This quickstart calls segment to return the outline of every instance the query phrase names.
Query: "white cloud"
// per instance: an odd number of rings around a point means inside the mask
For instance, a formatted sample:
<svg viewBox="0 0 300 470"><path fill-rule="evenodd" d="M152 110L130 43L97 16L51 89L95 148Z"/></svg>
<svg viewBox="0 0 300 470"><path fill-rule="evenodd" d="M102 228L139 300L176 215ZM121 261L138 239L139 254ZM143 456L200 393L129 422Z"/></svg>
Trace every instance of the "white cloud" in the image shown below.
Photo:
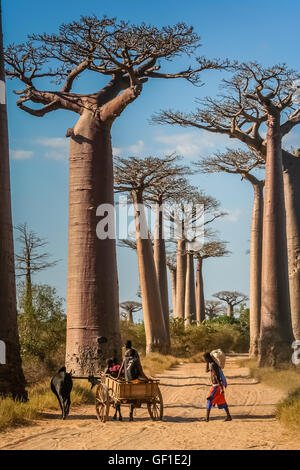
<svg viewBox="0 0 300 470"><path fill-rule="evenodd" d="M300 135L299 131L295 129L295 130L291 132L283 137L283 145L285 149L290 149L290 147L297 149L300 147Z"/></svg>
<svg viewBox="0 0 300 470"><path fill-rule="evenodd" d="M21 150L14 150L14 149L10 151L10 157L15 160L25 160L29 159L33 157L34 153L33 151Z"/></svg>
<svg viewBox="0 0 300 470"><path fill-rule="evenodd" d="M204 156L204 154L229 146L233 147L236 146L236 141L230 140L228 136L217 134L213 134L203 130L200 130L196 132L190 132L171 135L160 135L154 138L154 140L166 146L166 148L162 150L167 153L171 153L175 151L179 154L189 158Z"/></svg>
<svg viewBox="0 0 300 470"><path fill-rule="evenodd" d="M123 150L121 147L113 147L112 150L114 156L118 156L122 154Z"/></svg>
<svg viewBox="0 0 300 470"><path fill-rule="evenodd" d="M47 147L48 149L44 154L46 158L48 158L56 160L63 160L67 159L69 151L69 142L67 138L62 138L58 137L60 138L40 138L35 140L35 143L44 147Z"/></svg>
<svg viewBox="0 0 300 470"><path fill-rule="evenodd" d="M140 140L135 144L133 145L128 147L128 150L134 154L141 154L144 149L145 146L143 141L141 140Z"/></svg>
<svg viewBox="0 0 300 470"><path fill-rule="evenodd" d="M233 210L228 210L224 209L224 212L227 212L227 215L224 216L224 219L231 222L235 222L239 221L240 217L242 213L242 210L238 208Z"/></svg>
<svg viewBox="0 0 300 470"><path fill-rule="evenodd" d="M145 146L144 142L141 139L134 144L129 146L123 147L113 147L113 155L116 156L120 156L124 154L129 154L129 156L134 155L134 156L142 154L144 150Z"/></svg>

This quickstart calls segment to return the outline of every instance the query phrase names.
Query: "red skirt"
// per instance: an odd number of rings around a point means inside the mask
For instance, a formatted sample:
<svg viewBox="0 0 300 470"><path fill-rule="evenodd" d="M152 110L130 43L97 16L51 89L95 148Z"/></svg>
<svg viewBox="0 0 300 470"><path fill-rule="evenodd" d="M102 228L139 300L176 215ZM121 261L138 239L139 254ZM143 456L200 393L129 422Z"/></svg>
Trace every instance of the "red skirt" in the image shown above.
<svg viewBox="0 0 300 470"><path fill-rule="evenodd" d="M212 386L210 390L210 393L207 399L207 409L209 409L213 406L217 405L219 409L220 408L225 408L227 405L225 398L224 389L222 391L219 385L217 386Z"/></svg>

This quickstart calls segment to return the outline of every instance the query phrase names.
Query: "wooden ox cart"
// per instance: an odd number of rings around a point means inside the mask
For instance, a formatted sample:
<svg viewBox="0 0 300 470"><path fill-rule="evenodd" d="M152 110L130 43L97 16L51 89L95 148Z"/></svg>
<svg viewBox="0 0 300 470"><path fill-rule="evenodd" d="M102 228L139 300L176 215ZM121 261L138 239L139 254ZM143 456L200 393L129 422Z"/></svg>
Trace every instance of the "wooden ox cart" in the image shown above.
<svg viewBox="0 0 300 470"><path fill-rule="evenodd" d="M116 407L118 405L130 404L137 408L140 408L142 404L146 404L150 417L154 420L161 420L163 416L163 402L162 395L159 388L159 380L152 380L147 382L129 383L113 378L110 376L103 376L100 383L97 385L96 394L96 408L97 418L102 422L106 422L109 418L109 414L110 406Z"/></svg>

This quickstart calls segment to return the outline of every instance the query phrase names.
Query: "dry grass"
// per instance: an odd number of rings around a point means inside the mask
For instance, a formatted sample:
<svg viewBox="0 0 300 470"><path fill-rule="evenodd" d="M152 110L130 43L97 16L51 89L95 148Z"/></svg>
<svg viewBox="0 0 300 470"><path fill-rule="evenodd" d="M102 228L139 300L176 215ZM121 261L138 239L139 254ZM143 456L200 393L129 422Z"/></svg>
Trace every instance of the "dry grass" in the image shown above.
<svg viewBox="0 0 300 470"><path fill-rule="evenodd" d="M180 357L180 359L170 355L162 355L158 353L152 353L148 355L141 357L142 366L145 373L147 375L153 376L162 372L167 369L169 369L174 366L179 364L182 360Z"/></svg>
<svg viewBox="0 0 300 470"><path fill-rule="evenodd" d="M239 365L249 368L251 376L258 380L258 381L267 385L284 391L287 396L276 405L276 415L282 424L290 428L299 429L300 427L300 366L296 367L289 363L283 364L278 369L266 368L259 368L257 362L251 359L244 359L239 361Z"/></svg>
<svg viewBox="0 0 300 470"><path fill-rule="evenodd" d="M279 420L286 426L293 429L297 429L299 432L300 426L300 388L299 388L293 392L289 393L289 395L277 405L276 410L276 414Z"/></svg>
<svg viewBox="0 0 300 470"><path fill-rule="evenodd" d="M142 356L141 359L142 365L146 375L155 376L153 375L159 374L168 369L181 363L204 362L203 356L203 352L194 355L188 358L177 357L170 355L162 355L158 353L153 353L146 356Z"/></svg>
<svg viewBox="0 0 300 470"><path fill-rule="evenodd" d="M49 383L50 379L38 385L33 386L28 389L29 401L26 403L16 402L10 398L6 398L0 399L0 430L12 426L30 424L35 419L42 418L45 411L54 409L59 410L59 405L57 399L50 389ZM71 398L72 407L86 403L94 403L94 396L86 384L79 384L74 382Z"/></svg>

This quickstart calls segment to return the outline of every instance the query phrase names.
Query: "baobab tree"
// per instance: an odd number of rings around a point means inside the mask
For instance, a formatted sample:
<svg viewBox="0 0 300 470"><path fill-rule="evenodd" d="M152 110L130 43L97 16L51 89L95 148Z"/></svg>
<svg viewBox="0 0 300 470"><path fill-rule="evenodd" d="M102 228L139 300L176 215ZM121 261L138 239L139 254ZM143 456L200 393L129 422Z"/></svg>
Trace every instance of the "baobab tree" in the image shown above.
<svg viewBox="0 0 300 470"><path fill-rule="evenodd" d="M40 117L58 109L72 111L80 115L76 125L66 133L70 140L69 181L69 242L67 310L68 314L66 359L68 367L78 374L99 372L106 357L120 357L121 351L119 324L119 308L115 237L113 233L105 234L100 228L96 232L98 217L103 217L107 207L113 207L113 170L111 136L111 126L129 104L136 100L141 93L144 85L150 78L171 79L182 78L194 83L199 81L199 74L202 70L228 67L228 61L210 60L200 57L196 60L194 68L190 67L182 71L170 73L160 71L159 61L170 61L179 55L188 56L196 51L199 45L199 36L189 27L182 23L160 29L143 23L139 26L107 17L86 16L67 24L62 24L56 34L35 34L28 36L28 41L22 44L8 46L5 52L8 76L19 80L26 88L16 93L20 96L17 104L20 109L31 115ZM87 94L75 93L71 90L75 80L80 78L86 72L95 72L100 77L109 78L108 83L94 93ZM60 89L42 90L38 88L36 82L40 79L42 83L51 78L62 85ZM109 340L100 346L98 342L101 335ZM27 106L28 102L43 105L39 108Z"/></svg>
<svg viewBox="0 0 300 470"><path fill-rule="evenodd" d="M196 301L195 282L194 259L193 252L187 250L186 255L186 272L185 293L184 316L185 321L185 325L189 325L196 320Z"/></svg>
<svg viewBox="0 0 300 470"><path fill-rule="evenodd" d="M300 268L299 264L300 242L300 161L300 148L293 155L285 153L283 160L283 173L284 187L285 203L287 218L287 241L289 265L289 276L290 298L292 317L292 324L294 336L296 340L300 340Z"/></svg>
<svg viewBox="0 0 300 470"><path fill-rule="evenodd" d="M289 360L292 337L287 252L289 253L289 264L292 268L293 276L300 284L300 267L297 261L298 254L296 249L300 240L299 226L300 214L297 210L297 191L293 188L287 188L293 203L288 205L285 212L282 167L288 156L295 158L282 148L282 140L300 121L300 108L295 99L295 84L300 78L300 74L290 69L285 65L277 65L265 68L255 62L239 64L236 72L230 80L223 80L223 85L227 93L223 93L219 99L206 98L200 102L200 106L195 112L190 114L165 110L153 119L160 123L178 124L184 127L190 126L216 133L225 134L232 138L236 138L245 143L250 149L259 153L266 161L262 271L262 294L260 356L260 365L276 365L279 361ZM287 251L286 227L290 225L290 219L298 222L291 224L294 240ZM300 306L292 311L292 320L294 332L298 331L300 312ZM266 139L262 134L266 124L268 130ZM300 297L295 297L291 303L296 306ZM293 179L288 178L289 185L293 184ZM294 166L299 164L299 160L294 160ZM292 288L290 296L294 296Z"/></svg>
<svg viewBox="0 0 300 470"><path fill-rule="evenodd" d="M23 400L27 400L27 393L25 389L25 378L22 370L17 320L16 296L13 237L11 207L10 175L9 164L9 148L5 82L5 78L3 54L2 16L1 3L0 1L0 156L0 198L1 202L0 207L0 257L1 261L0 266L0 335L1 347L4 347L4 364L1 361L0 368L0 395L5 396L11 395L14 399Z"/></svg>
<svg viewBox="0 0 300 470"><path fill-rule="evenodd" d="M212 319L222 314L224 310L220 301L208 300L206 301L205 302L205 315L210 319Z"/></svg>
<svg viewBox="0 0 300 470"><path fill-rule="evenodd" d="M49 261L50 254L46 252L41 252L40 250L45 247L48 243L46 239L41 239L34 231L29 229L26 223L16 225L16 230L19 234L17 240L21 245L19 253L16 253L15 258L16 264L17 276L21 277L25 277L25 313L29 313L32 309L32 277L35 273L54 266L57 264L58 260Z"/></svg>
<svg viewBox="0 0 300 470"><path fill-rule="evenodd" d="M209 173L222 172L240 175L243 181L245 180L252 184L254 195L252 213L250 250L250 352L250 356L257 356L259 343L260 329L261 293L262 244L263 218L263 196L264 180L258 178L254 173L255 170L264 168L265 161L258 153L251 150L247 151L240 149L227 149L227 152L218 152L212 156L203 158L195 164L202 173Z"/></svg>
<svg viewBox="0 0 300 470"><path fill-rule="evenodd" d="M176 258L176 253L168 253L167 256L166 260L170 275L171 282L172 298L172 302L173 316L176 317L175 309L176 309Z"/></svg>
<svg viewBox="0 0 300 470"><path fill-rule="evenodd" d="M212 295L218 299L227 303L227 316L229 317L233 317L234 311L234 307L239 304L248 300L248 297L244 294L239 292L233 291L221 291L214 294Z"/></svg>
<svg viewBox="0 0 300 470"><path fill-rule="evenodd" d="M203 244L201 248L193 252L193 256L197 259L196 282L196 319L198 324L205 320L205 316L206 310L204 293L203 272L203 263L205 259L225 256L230 253L226 248L227 242L221 241L213 240L207 242Z"/></svg>
<svg viewBox="0 0 300 470"><path fill-rule="evenodd" d="M134 301L127 301L120 303L120 307L125 311L127 321L130 323L134 323L133 318L133 313L135 313L141 310L142 306L141 303Z"/></svg>
<svg viewBox="0 0 300 470"><path fill-rule="evenodd" d="M192 250L193 251L203 244L206 232L208 234L207 225L226 214L220 210L220 203L212 197L207 195L196 187L189 185L179 197L175 196L171 199L172 203L170 207L170 219L174 224L174 235L177 240L176 284L176 318L185 318L188 324L193 318L193 313L196 318L195 293L195 282Z"/></svg>
<svg viewBox="0 0 300 470"><path fill-rule="evenodd" d="M170 165L174 163L177 159L176 155L172 154L163 158L151 157L142 158L131 157L127 159L119 157L115 159L115 193L128 192L132 198L135 212L136 230L136 242L143 309L146 337L146 351L149 352L156 350L163 352L168 352L170 345L170 340L166 324L169 318L165 318L161 300L160 288L157 276L153 253L152 244L145 215L144 200L144 193L147 188L159 185L164 179L170 177Z"/></svg>
<svg viewBox="0 0 300 470"><path fill-rule="evenodd" d="M166 167L163 174L164 177L159 179L159 183L157 185L157 178L154 179L154 184L151 184L145 188L144 200L150 203L155 211L156 217L154 232L154 258L160 290L163 311L166 323L167 333L169 336L169 307L168 294L167 269L165 235L165 223L164 219L167 215L168 210L166 205L175 198L177 199L183 196L189 186L187 179L182 177L182 175L191 173L191 170L186 166L181 165L176 162L180 159L177 157L174 161L169 163L168 168ZM162 176L160 169L158 176ZM169 224L169 229L171 228Z"/></svg>

